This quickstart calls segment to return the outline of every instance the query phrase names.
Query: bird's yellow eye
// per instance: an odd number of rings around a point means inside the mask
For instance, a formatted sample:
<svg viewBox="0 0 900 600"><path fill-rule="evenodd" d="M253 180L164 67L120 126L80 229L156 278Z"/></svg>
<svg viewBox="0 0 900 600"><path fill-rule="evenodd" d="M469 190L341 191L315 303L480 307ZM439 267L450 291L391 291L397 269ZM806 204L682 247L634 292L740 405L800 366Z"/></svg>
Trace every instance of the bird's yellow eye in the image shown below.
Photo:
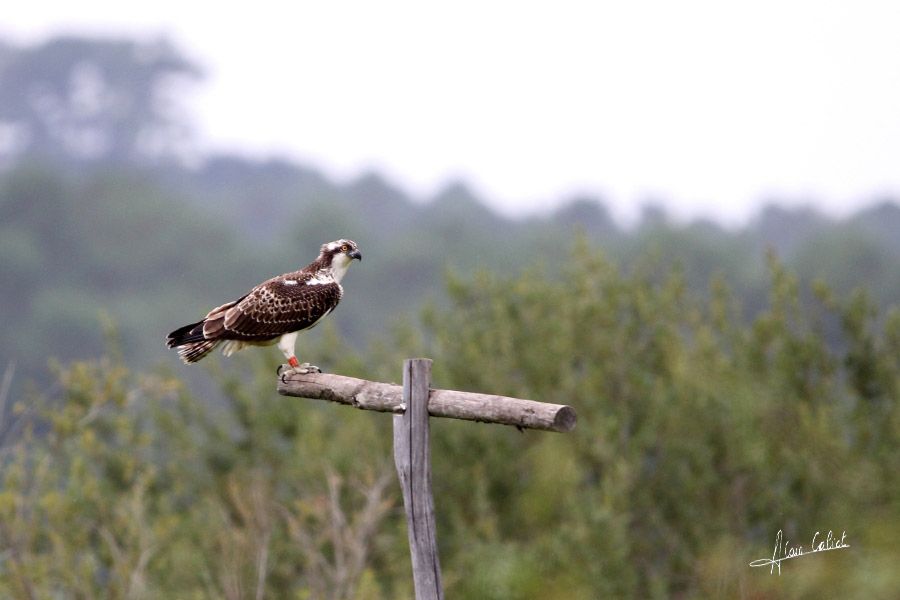
<svg viewBox="0 0 900 600"><path fill-rule="evenodd" d="M341 251L346 253L349 249L349 245L345 244L341 246Z"/></svg>

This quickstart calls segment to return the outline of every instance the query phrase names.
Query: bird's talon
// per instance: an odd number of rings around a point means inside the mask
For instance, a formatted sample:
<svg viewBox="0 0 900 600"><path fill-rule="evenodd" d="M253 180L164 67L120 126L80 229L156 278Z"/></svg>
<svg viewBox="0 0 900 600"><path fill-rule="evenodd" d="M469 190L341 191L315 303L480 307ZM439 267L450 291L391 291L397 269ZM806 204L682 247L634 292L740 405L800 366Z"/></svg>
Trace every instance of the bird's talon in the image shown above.
<svg viewBox="0 0 900 600"><path fill-rule="evenodd" d="M302 375L318 373L322 372L320 368L314 365L310 365L309 363L304 363L294 367L287 368L279 372L282 383L286 383L286 377L293 375Z"/></svg>
<svg viewBox="0 0 900 600"><path fill-rule="evenodd" d="M302 374L309 374L320 373L322 372L320 368L316 366L309 363L304 363L293 369L295 373Z"/></svg>
<svg viewBox="0 0 900 600"><path fill-rule="evenodd" d="M276 370L276 376L277 376L281 375L281 371L284 367L284 365L280 363Z"/></svg>

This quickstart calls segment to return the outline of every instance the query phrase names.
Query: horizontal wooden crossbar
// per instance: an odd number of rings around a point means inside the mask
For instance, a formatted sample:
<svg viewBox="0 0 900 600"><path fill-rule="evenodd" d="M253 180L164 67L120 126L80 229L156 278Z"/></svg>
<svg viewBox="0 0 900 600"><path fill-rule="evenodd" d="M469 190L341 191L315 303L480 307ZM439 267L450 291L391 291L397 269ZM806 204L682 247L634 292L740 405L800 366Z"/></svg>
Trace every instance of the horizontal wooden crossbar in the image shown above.
<svg viewBox="0 0 900 600"><path fill-rule="evenodd" d="M575 427L577 419L575 411L571 406L553 404L502 396L449 390L431 389L428 404L429 416L451 418L559 432L571 432ZM278 392L283 395L330 401L362 409L402 414L405 410L402 386L331 374L292 374L278 381Z"/></svg>

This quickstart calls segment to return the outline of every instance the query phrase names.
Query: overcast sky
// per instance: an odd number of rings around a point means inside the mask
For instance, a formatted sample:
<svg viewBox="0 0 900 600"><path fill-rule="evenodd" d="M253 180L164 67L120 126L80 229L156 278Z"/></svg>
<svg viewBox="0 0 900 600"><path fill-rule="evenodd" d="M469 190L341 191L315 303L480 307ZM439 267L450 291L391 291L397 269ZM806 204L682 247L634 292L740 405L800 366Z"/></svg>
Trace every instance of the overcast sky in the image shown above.
<svg viewBox="0 0 900 600"><path fill-rule="evenodd" d="M452 179L463 178L488 201L508 213L546 209L561 199L583 191L604 199L618 217L630 219L648 199L658 201L683 218L707 214L734 224L753 214L764 200L811 201L834 214L844 214L876 197L900 191L900 2L802 0L573 2L396 2L278 2L262 0L234 5L164 0L151 2L31 0L8 4L0 17L0 34L19 42L38 41L59 32L139 35L144 38L165 34L208 70L208 78L190 99L205 145L256 155L284 155L320 168L342 180L375 169L414 194L428 196Z"/></svg>

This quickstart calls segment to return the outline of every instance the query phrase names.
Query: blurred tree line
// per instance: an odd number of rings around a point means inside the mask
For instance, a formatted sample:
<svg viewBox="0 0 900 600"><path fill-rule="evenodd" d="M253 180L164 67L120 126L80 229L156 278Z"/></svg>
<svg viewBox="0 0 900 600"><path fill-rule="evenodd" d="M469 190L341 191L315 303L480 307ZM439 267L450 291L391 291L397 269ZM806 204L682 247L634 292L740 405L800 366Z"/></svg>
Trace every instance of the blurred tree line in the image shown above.
<svg viewBox="0 0 900 600"><path fill-rule="evenodd" d="M772 247L805 283L823 277L842 293L865 284L881 307L900 299L900 209L891 198L875 199L872 207L843 220L832 220L809 209L784 209L772 204L741 229L729 230L710 222L676 223L652 206L632 230L618 226L598 198L573 198L548 216L511 219L496 214L462 183L453 184L425 202L411 197L376 174L338 183L311 169L280 160L257 161L230 155L196 157L192 151L190 118L179 99L203 71L164 40L150 41L58 38L36 46L19 47L0 43L0 266L0 315L0 366L15 361L21 375L35 375L49 356L73 358L102 353L101 321L108 315L121 326L127 359L148 362L169 359L159 341L164 333L268 277L307 264L324 241L350 236L362 245L368 261L347 280L348 294L340 309L341 333L357 344L384 332L393 317L414 311L430 296L446 301L441 284L447 270L468 274L481 267L498 273L518 271L533 263L558 264L580 231L625 267L650 251L669 265L679 262L690 286L702 287L714 273L722 273L744 304L743 318L750 318L764 307L766 283L763 255ZM68 138L94 141L89 153Z"/></svg>
<svg viewBox="0 0 900 600"><path fill-rule="evenodd" d="M203 72L167 43L65 38L30 47L0 44L0 594L15 598L402 598L411 596L406 535L389 453L389 418L278 397L273 389L274 350L208 360L206 371L181 367L163 347L163 335L263 279L309 262L322 242L346 236L359 242L367 259L345 281L347 296L330 324L303 338L297 349L330 371L395 381L402 357L425 355L435 358L435 385L573 404L581 420L573 435L538 434L439 420L433 423L434 482L447 597L497 598L894 596L900 532L898 387L900 383L900 208L888 197L844 220L771 205L744 227L730 230L709 222L678 223L651 207L632 230L617 225L597 198L574 198L548 216L510 219L495 214L463 184L454 184L422 203L374 173L343 183L289 162L220 155L193 160L189 123L177 94ZM817 530L847 530L851 549L787 562L779 579L746 565L770 554L777 529L802 544Z"/></svg>

